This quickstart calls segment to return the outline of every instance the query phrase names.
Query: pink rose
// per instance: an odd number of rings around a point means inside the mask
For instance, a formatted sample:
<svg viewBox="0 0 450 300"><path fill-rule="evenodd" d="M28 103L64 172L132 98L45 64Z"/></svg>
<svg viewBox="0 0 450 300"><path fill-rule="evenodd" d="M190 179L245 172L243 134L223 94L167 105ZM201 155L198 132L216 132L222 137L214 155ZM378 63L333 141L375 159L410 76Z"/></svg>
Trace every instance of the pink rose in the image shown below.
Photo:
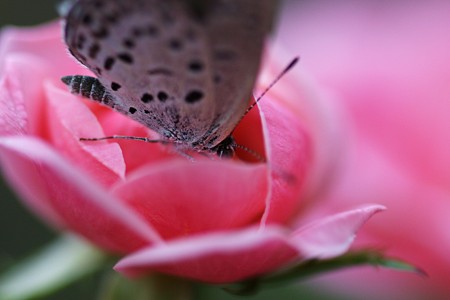
<svg viewBox="0 0 450 300"><path fill-rule="evenodd" d="M70 94L59 78L67 74L90 74L69 56L62 42L59 23L31 29L10 29L3 32L0 47L1 76L0 85L0 160L5 176L29 207L51 225L76 232L101 248L125 255L115 268L119 271L132 275L158 271L209 282L231 282L255 275L273 271L292 262L314 257L327 258L344 253L353 241L356 232L365 221L383 207L371 205L331 215L310 215L306 205L321 206L314 198L326 184L331 171L334 151L338 146L332 136L332 120L320 106L322 97L298 68L291 73L239 125L236 134L237 142L266 156L268 163L260 163L245 152L239 152L240 160L200 159L194 162L168 150L165 145L128 141L81 142L79 137L100 137L113 134L144 136L151 134L146 128L108 109ZM284 66L267 60L264 65L266 71L258 88L262 88Z"/></svg>
<svg viewBox="0 0 450 300"><path fill-rule="evenodd" d="M385 205L389 210L368 225L358 240L358 245L375 244L392 256L406 260L424 269L430 277L426 279L411 274L365 268L328 277L328 281L347 293L360 291L362 295L374 295L372 299L418 299L424 293L424 299L438 299L439 295L448 295L450 289L450 99L450 1L353 1L349 0L330 5L329 1L290 1L283 11L277 42L290 50L286 53L299 53L302 57L302 67L312 73L322 87L333 91L336 96L333 104L347 121L336 125L338 131L346 133L346 144L343 148L344 157L336 174L337 179L326 198L328 205L321 206L338 210L351 205L373 201ZM364 282L355 279L364 277Z"/></svg>

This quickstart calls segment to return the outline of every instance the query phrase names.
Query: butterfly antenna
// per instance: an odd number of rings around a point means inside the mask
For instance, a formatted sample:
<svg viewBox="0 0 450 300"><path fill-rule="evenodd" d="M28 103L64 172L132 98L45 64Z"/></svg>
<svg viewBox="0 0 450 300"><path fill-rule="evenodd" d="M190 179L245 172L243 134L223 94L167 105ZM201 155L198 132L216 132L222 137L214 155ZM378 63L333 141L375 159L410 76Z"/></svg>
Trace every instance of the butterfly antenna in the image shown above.
<svg viewBox="0 0 450 300"><path fill-rule="evenodd" d="M264 157L255 151L248 148L242 145L238 144L236 144L235 147L244 151L248 153L254 157L256 159L261 162L265 162L266 161Z"/></svg>
<svg viewBox="0 0 450 300"><path fill-rule="evenodd" d="M238 123L242 120L242 118L250 112L257 104L267 93L280 79L296 65L299 60L299 58L297 55L283 70L264 90L257 98L247 109L241 118Z"/></svg>

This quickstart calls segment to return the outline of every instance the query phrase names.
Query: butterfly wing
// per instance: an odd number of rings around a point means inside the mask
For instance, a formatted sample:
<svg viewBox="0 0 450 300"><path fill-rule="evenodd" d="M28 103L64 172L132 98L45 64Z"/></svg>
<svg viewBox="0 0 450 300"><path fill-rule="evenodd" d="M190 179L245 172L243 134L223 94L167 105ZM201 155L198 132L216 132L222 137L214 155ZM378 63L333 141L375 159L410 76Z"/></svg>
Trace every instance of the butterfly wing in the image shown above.
<svg viewBox="0 0 450 300"><path fill-rule="evenodd" d="M215 118L204 138L204 144L211 148L228 137L249 106L249 101L255 82L258 71L265 38L270 30L275 15L277 2L273 0L239 0L235 1L223 0L217 0L209 9L206 29L209 42L209 48L213 73L215 108L214 112Z"/></svg>
<svg viewBox="0 0 450 300"><path fill-rule="evenodd" d="M66 17L65 40L71 53L97 76L112 100L108 105L172 140L189 145L210 145L218 142L232 130L238 117L245 110L254 82L261 53L263 36L267 30L266 18L267 8L251 10L268 0L215 0L211 1L193 0L184 1L178 0L78 0L69 9ZM258 27L260 21L264 21L264 25Z"/></svg>

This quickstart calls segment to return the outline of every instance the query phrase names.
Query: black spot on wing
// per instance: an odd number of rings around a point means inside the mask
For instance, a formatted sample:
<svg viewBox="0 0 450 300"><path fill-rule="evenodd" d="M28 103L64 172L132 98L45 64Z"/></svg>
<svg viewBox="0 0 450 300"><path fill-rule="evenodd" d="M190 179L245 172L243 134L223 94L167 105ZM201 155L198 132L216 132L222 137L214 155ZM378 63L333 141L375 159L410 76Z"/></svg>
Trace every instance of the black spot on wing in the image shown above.
<svg viewBox="0 0 450 300"><path fill-rule="evenodd" d="M179 51L183 48L183 44L181 40L174 38L170 40L169 41L169 48L174 51Z"/></svg>
<svg viewBox="0 0 450 300"><path fill-rule="evenodd" d="M126 48L131 49L135 47L136 46L135 42L131 39L129 38L125 38L122 43Z"/></svg>
<svg viewBox="0 0 450 300"><path fill-rule="evenodd" d="M173 76L173 72L171 70L163 68L156 68L149 70L146 72L150 75L158 75L169 76Z"/></svg>
<svg viewBox="0 0 450 300"><path fill-rule="evenodd" d="M202 91L198 90L191 90L185 97L185 101L190 104L195 103L203 99L204 95L204 94Z"/></svg>
<svg viewBox="0 0 450 300"><path fill-rule="evenodd" d="M90 26L92 24L93 20L92 15L88 13L86 13L82 18L82 23L87 26Z"/></svg>
<svg viewBox="0 0 450 300"><path fill-rule="evenodd" d="M160 100L158 101L164 102L169 98L168 94L166 92L162 91L160 91L159 93L158 91L157 98Z"/></svg>
<svg viewBox="0 0 450 300"><path fill-rule="evenodd" d="M214 59L221 61L229 61L234 60L237 58L237 54L235 51L228 49L216 49L213 54L214 55Z"/></svg>
<svg viewBox="0 0 450 300"><path fill-rule="evenodd" d="M131 30L131 34L135 37L137 38L143 36L144 34L144 29L140 27L133 27Z"/></svg>
<svg viewBox="0 0 450 300"><path fill-rule="evenodd" d="M83 49L86 42L86 36L83 34L81 33L77 36L76 40L76 44L75 45L78 50L82 50Z"/></svg>
<svg viewBox="0 0 450 300"><path fill-rule="evenodd" d="M115 58L109 56L109 57L106 58L104 62L104 69L109 70L107 71L111 70L115 62Z"/></svg>
<svg viewBox="0 0 450 300"><path fill-rule="evenodd" d="M115 12L113 13L111 13L105 16L105 20L110 23L114 24L118 22L119 18L119 14Z"/></svg>
<svg viewBox="0 0 450 300"><path fill-rule="evenodd" d="M201 61L197 60L193 60L189 63L188 68L190 71L195 73L200 72L204 69L204 65Z"/></svg>
<svg viewBox="0 0 450 300"><path fill-rule="evenodd" d="M141 101L144 103L148 103L154 100L154 98L152 94L148 93L144 93L141 97Z"/></svg>
<svg viewBox="0 0 450 300"><path fill-rule="evenodd" d="M112 82L111 85L111 89L114 91L118 91L121 87L121 85L115 82Z"/></svg>
<svg viewBox="0 0 450 300"><path fill-rule="evenodd" d="M222 76L219 74L215 74L213 78L214 83L219 84L222 80Z"/></svg>
<svg viewBox="0 0 450 300"><path fill-rule="evenodd" d="M118 59L125 63L129 64L133 64L134 60L133 56L130 54L126 52L122 52L124 53L119 53L117 56Z"/></svg>
<svg viewBox="0 0 450 300"><path fill-rule="evenodd" d="M146 31L145 31L148 35L152 37L156 37L159 33L159 30L157 26L152 24L151 24L146 27Z"/></svg>
<svg viewBox="0 0 450 300"><path fill-rule="evenodd" d="M103 26L102 26L96 30L92 31L91 34L94 38L100 39L104 39L108 37L109 36L109 32L107 28Z"/></svg>
<svg viewBox="0 0 450 300"><path fill-rule="evenodd" d="M88 56L92 59L96 59L99 52L101 48L99 44L98 43L94 43L89 47L88 52Z"/></svg>

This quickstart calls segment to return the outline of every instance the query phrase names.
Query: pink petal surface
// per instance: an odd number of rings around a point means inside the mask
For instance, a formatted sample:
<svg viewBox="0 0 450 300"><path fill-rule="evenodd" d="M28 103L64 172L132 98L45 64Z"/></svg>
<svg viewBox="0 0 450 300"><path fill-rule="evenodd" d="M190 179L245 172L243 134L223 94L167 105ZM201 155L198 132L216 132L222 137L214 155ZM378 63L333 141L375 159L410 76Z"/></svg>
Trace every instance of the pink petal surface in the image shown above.
<svg viewBox="0 0 450 300"><path fill-rule="evenodd" d="M159 241L159 235L137 215L110 194L97 186L94 182L78 171L75 167L70 165L51 149L40 141L29 137L5 137L0 139L0 156L6 176L21 194L27 202L47 219L61 223L107 249L114 251L127 252Z"/></svg>
<svg viewBox="0 0 450 300"><path fill-rule="evenodd" d="M0 135L15 135L25 134L28 130L28 116L23 95L19 87L20 84L16 73L9 67L7 67L6 75L2 76L0 80Z"/></svg>
<svg viewBox="0 0 450 300"><path fill-rule="evenodd" d="M349 289L354 277L364 276L371 279L371 284L352 288L355 292L386 293L410 290L412 286L416 289L426 293L430 290L448 289L448 285L450 258L448 254L450 247L450 241L447 230L450 211L448 189L437 186L424 185L420 177L413 176L403 169L398 168L373 145L373 141L358 140L358 147L353 147L345 168L340 174L340 184L333 191L332 196L327 203L328 211L339 208L342 204L349 205L358 205L362 198L369 202L374 201L381 202L388 207L387 211L366 225L356 241L355 247L366 247L371 244L384 249L388 255L405 260L425 270L430 278L425 280L421 277L412 276L403 273L369 269L358 275L356 272L346 272L346 277L331 277L336 281L336 285L345 284ZM420 205L425 201L427 205Z"/></svg>
<svg viewBox="0 0 450 300"><path fill-rule="evenodd" d="M48 65L45 71L53 78L58 78L70 74L90 74L92 73L78 63L74 63L75 61L69 54L65 46L62 42L60 22L51 22L51 23L36 27L26 29L10 27L3 30L0 39L0 57L5 57L13 53L18 55L21 54L33 57L32 59ZM2 70L4 61L0 60L0 70Z"/></svg>
<svg viewBox="0 0 450 300"><path fill-rule="evenodd" d="M156 271L213 283L223 283L241 280L251 276L268 272L287 265L294 260L314 258L328 258L343 254L350 246L355 236L356 231L374 214L385 208L376 204L348 211L319 220L302 228L291 234L269 225L263 230L256 230L252 228L235 232L214 233L174 240L159 246L142 249L125 257L116 265L115 269L129 276L138 276L152 271Z"/></svg>
<svg viewBox="0 0 450 300"><path fill-rule="evenodd" d="M46 114L44 99L43 83L48 74L47 69L47 65L29 55L21 54L10 54L3 60L3 71L1 79L0 106L0 123L1 121L0 132L3 134L32 134L42 136L46 136L45 120Z"/></svg>
<svg viewBox="0 0 450 300"><path fill-rule="evenodd" d="M450 144L448 119L450 87L448 83L450 76L450 59L449 20L450 3L443 1L418 1L409 6L403 1L386 3L375 10L371 1L347 1L337 9L324 5L328 1L319 1L315 4L303 5L298 1L286 10L280 29L280 42L287 46L290 53L302 53L304 67L311 71L323 85L333 89L342 96L336 99L361 137L366 136L377 143L380 151L391 158L398 166L409 170L425 180L447 185L450 179Z"/></svg>
<svg viewBox="0 0 450 300"><path fill-rule="evenodd" d="M268 100L260 105L261 107L266 148L269 157L268 162L271 173L270 179L271 189L271 194L267 204L263 223L279 222L283 223L290 219L297 211L301 203L300 197L305 175L309 168L309 164L311 160L310 142L300 119L291 112L278 105L276 105L268 99L264 100Z"/></svg>
<svg viewBox="0 0 450 300"><path fill-rule="evenodd" d="M231 163L227 161L212 161L208 159L200 160L193 163L183 158L179 158L167 163L163 163L146 167L129 176L126 182L117 184L113 191L116 196L135 209L136 213L142 214L147 221L152 224L165 239L202 232L236 228L256 222L260 219L265 207L265 198L268 192L267 175L266 165L256 164Z"/></svg>
<svg viewBox="0 0 450 300"><path fill-rule="evenodd" d="M105 135L97 120L90 110L86 107L80 99L57 87L49 83L46 86L46 93L48 104L48 129L50 142L58 148L59 152L75 163L89 175L103 185L108 186L120 179L123 179L125 172L125 164L120 147L117 143L108 143L104 141L100 141L93 143L79 141L79 137L101 137Z"/></svg>
<svg viewBox="0 0 450 300"><path fill-rule="evenodd" d="M286 234L277 228L268 227L263 231L259 231L254 228L235 232L215 233L185 239L175 240L163 245L140 250L124 258L115 266L116 270L130 276L136 276L152 271L157 271L213 283L226 283L241 280L253 275L265 273L289 262L298 255L296 249L287 242Z"/></svg>
<svg viewBox="0 0 450 300"><path fill-rule="evenodd" d="M112 140L116 143L119 144L122 150L122 154L126 165L126 174L131 173L143 166L154 163L159 163L163 160L180 157L178 153L174 153L174 151L165 145L157 143L150 143L128 140ZM141 137L147 137L157 139L160 137L159 136L142 125L134 121L127 117L115 112L108 108L100 108L98 104L97 107L92 107L104 131L105 136L115 135L119 135ZM96 144L92 142L92 146L96 146Z"/></svg>
<svg viewBox="0 0 450 300"><path fill-rule="evenodd" d="M450 78L450 3L446 1L396 1L376 3L372 1L345 1L338 7L326 5L327 1L318 1L306 3L291 1L291 5L284 12L280 29L280 41L289 47L292 53L301 53L305 67L313 73L322 84L330 87L341 95L335 99L335 105L339 105L347 118L348 153L342 163L342 171L338 174L339 182L327 197L329 210L368 201L382 203L390 210L369 224L361 233L361 241L385 248L394 256L405 259L425 269L430 277L428 281L403 273L370 270L359 275L355 270L346 282L335 277L336 285L351 290L359 290L365 295L373 293L377 299L383 298L379 293L404 292L396 298L407 298L421 290L425 292L442 290L448 296L450 276L449 237L450 136L449 110ZM370 276L363 288L354 278Z"/></svg>
<svg viewBox="0 0 450 300"><path fill-rule="evenodd" d="M385 209L385 207L378 205L370 205L336 214L323 219L320 219L293 232L291 237L292 241L298 248L303 258L307 259L312 258L319 258L324 259L337 256L346 252L353 242L356 236L356 232L376 213Z"/></svg>
<svg viewBox="0 0 450 300"><path fill-rule="evenodd" d="M274 78L294 57L299 56L299 61L288 73L271 88L268 99L262 99L261 106L268 100L275 104L283 107L301 121L300 125L305 133L306 142L309 153L307 166L307 175L304 179L302 190L302 207L306 206L311 201L316 201L317 197L324 193L332 182L339 163L339 157L345 147L345 133L338 124L345 124L346 120L340 110L339 106L334 103L336 97L317 83L305 69L302 52L287 53L276 43L272 43L267 53L259 79L260 89L270 84ZM292 132L289 128L286 132ZM277 122L271 124L276 126Z"/></svg>

